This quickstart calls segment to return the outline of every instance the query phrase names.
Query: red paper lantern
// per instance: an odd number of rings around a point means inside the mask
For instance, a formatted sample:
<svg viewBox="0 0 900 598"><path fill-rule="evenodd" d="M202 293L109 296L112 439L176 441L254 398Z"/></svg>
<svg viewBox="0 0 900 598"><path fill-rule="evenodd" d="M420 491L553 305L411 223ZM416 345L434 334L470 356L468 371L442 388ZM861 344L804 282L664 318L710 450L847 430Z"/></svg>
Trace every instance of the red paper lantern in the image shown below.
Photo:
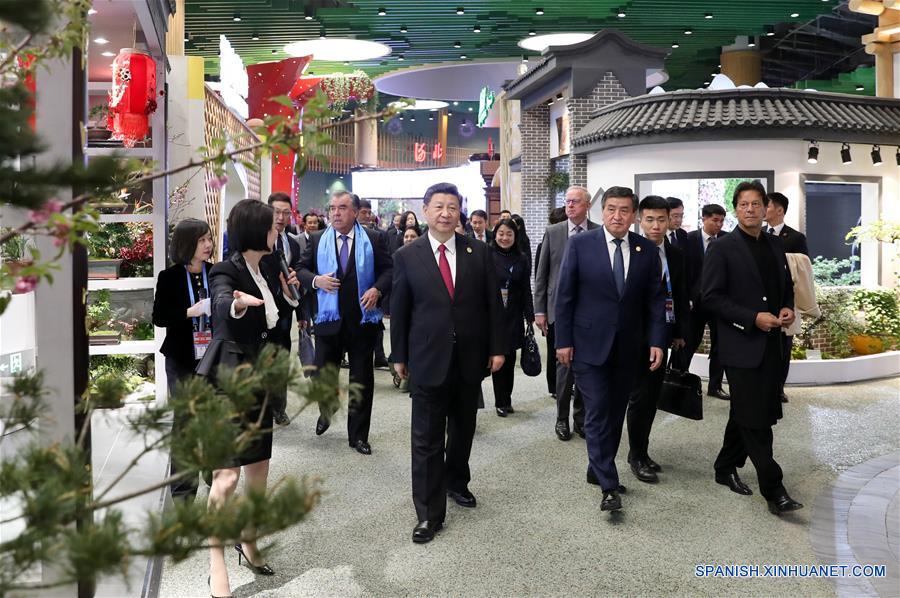
<svg viewBox="0 0 900 598"><path fill-rule="evenodd" d="M134 49L121 49L113 62L112 69L113 77L112 88L108 100L109 113L107 128L113 133L111 139L121 141L125 147L133 147L136 143L145 139L149 132L149 116L157 109L156 94L156 64L152 57L145 53Z"/></svg>

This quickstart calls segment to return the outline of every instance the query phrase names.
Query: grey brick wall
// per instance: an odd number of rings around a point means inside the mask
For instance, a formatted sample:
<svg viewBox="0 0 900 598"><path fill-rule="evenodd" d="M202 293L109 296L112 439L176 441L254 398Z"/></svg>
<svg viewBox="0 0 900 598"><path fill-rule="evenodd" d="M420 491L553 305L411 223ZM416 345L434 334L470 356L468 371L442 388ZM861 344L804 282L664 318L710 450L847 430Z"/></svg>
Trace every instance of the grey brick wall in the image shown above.
<svg viewBox="0 0 900 598"><path fill-rule="evenodd" d="M574 139L575 135L582 130L591 119L591 114L598 109L629 97L624 88L612 72L607 72L597 84L589 96L576 98L568 98L567 103L570 115L570 139ZM584 155L572 156L570 171L570 185L587 186L587 161Z"/></svg>

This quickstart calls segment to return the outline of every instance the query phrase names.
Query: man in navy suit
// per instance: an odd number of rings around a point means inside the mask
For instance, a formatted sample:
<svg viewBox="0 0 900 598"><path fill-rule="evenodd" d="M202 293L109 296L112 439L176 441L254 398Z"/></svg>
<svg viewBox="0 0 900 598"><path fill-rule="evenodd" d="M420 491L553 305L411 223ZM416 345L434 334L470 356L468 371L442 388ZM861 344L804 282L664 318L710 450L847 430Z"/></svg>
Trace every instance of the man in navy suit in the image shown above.
<svg viewBox="0 0 900 598"><path fill-rule="evenodd" d="M557 356L562 365L571 365L577 385L583 395L585 410L585 430L589 461L588 481L599 483L603 492L601 510L621 510L619 475L614 462L619 444L631 387L638 367L656 370L662 365L666 335L665 324L665 299L660 283L662 273L658 250L653 242L629 231L638 210L638 199L630 188L611 187L602 195L601 204L604 227L572 237L568 242L559 274L556 298L556 338ZM649 356L640 354L645 342L649 348ZM639 338L641 329L646 332L646 339Z"/></svg>

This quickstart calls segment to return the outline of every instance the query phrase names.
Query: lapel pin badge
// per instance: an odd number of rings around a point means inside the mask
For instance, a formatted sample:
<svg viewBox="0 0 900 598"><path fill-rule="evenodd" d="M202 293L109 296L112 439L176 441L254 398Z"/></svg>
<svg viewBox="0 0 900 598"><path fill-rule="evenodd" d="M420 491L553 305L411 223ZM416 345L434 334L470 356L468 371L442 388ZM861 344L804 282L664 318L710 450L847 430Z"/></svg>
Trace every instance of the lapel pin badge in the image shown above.
<svg viewBox="0 0 900 598"><path fill-rule="evenodd" d="M471 254L473 250L472 249L471 247L467 247L467 253L470 253Z"/></svg>
<svg viewBox="0 0 900 598"><path fill-rule="evenodd" d="M641 250L641 245L640 247L639 245L635 247L635 250L638 252L642 251Z"/></svg>

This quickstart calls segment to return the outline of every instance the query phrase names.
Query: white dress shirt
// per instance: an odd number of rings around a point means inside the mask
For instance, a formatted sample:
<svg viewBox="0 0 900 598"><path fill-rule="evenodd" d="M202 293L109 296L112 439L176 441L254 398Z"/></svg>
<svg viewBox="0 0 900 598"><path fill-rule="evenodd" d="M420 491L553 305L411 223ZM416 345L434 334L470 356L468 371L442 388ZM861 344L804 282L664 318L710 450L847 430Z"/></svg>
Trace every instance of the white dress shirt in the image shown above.
<svg viewBox="0 0 900 598"><path fill-rule="evenodd" d="M456 284L456 251L455 236L454 234L447 242L443 243L446 248L445 255L450 267L451 274L454 285ZM435 259L440 268L440 255L439 246L442 244L429 231L428 238L432 248Z"/></svg>
<svg viewBox="0 0 900 598"><path fill-rule="evenodd" d="M474 232L474 238L478 240L483 242L487 242L486 239L486 232L484 232L480 234L476 232Z"/></svg>
<svg viewBox="0 0 900 598"><path fill-rule="evenodd" d="M765 227L764 232L769 233L769 228L774 228L774 233L770 233L776 236L780 236L781 232L785 225L785 222L780 223L780 224L773 226L768 223L767 222Z"/></svg>
<svg viewBox="0 0 900 598"><path fill-rule="evenodd" d="M627 232L622 241L621 246L623 257L625 276L625 280L627 280L630 262L630 247ZM604 226L603 229L606 241L611 267L614 267L615 253L617 246L614 242L615 238Z"/></svg>
<svg viewBox="0 0 900 598"><path fill-rule="evenodd" d="M567 220L568 230L568 237L571 237L579 233L576 233L576 227L581 227L581 230L577 232L585 232L587 229L587 217L582 222L578 223L573 223L571 220Z"/></svg>
<svg viewBox="0 0 900 598"><path fill-rule="evenodd" d="M676 245L678 244L677 234L677 230L670 230L672 231L668 231L666 235L671 244Z"/></svg>
<svg viewBox="0 0 900 598"><path fill-rule="evenodd" d="M280 235L282 241L285 258L286 263L290 265L292 261L292 257L290 245L287 233L285 229Z"/></svg>
<svg viewBox="0 0 900 598"><path fill-rule="evenodd" d="M348 237L347 242L349 244L348 249L348 257L353 250L353 245L355 233L355 227L352 227L346 236ZM344 241L340 238L342 233L336 230L335 229L335 233L337 241L337 256L340 256L340 254Z"/></svg>
<svg viewBox="0 0 900 598"><path fill-rule="evenodd" d="M710 242L711 236L706 233L703 229L701 229L701 233L703 240L704 254L708 248Z"/></svg>
<svg viewBox="0 0 900 598"><path fill-rule="evenodd" d="M259 270L254 270L248 263L247 267L263 298L267 325L267 329L270 330L275 327L278 321L278 309L273 295L269 287L267 282ZM245 316L247 312L246 308L240 315L236 311L234 300L231 306L230 314L232 318L239 319ZM285 300L294 308L298 307L298 302L291 297L285 295Z"/></svg>
<svg viewBox="0 0 900 598"><path fill-rule="evenodd" d="M665 278L665 274L668 268L667 257L665 250L665 241L657 245L661 262L662 274L663 278Z"/></svg>

